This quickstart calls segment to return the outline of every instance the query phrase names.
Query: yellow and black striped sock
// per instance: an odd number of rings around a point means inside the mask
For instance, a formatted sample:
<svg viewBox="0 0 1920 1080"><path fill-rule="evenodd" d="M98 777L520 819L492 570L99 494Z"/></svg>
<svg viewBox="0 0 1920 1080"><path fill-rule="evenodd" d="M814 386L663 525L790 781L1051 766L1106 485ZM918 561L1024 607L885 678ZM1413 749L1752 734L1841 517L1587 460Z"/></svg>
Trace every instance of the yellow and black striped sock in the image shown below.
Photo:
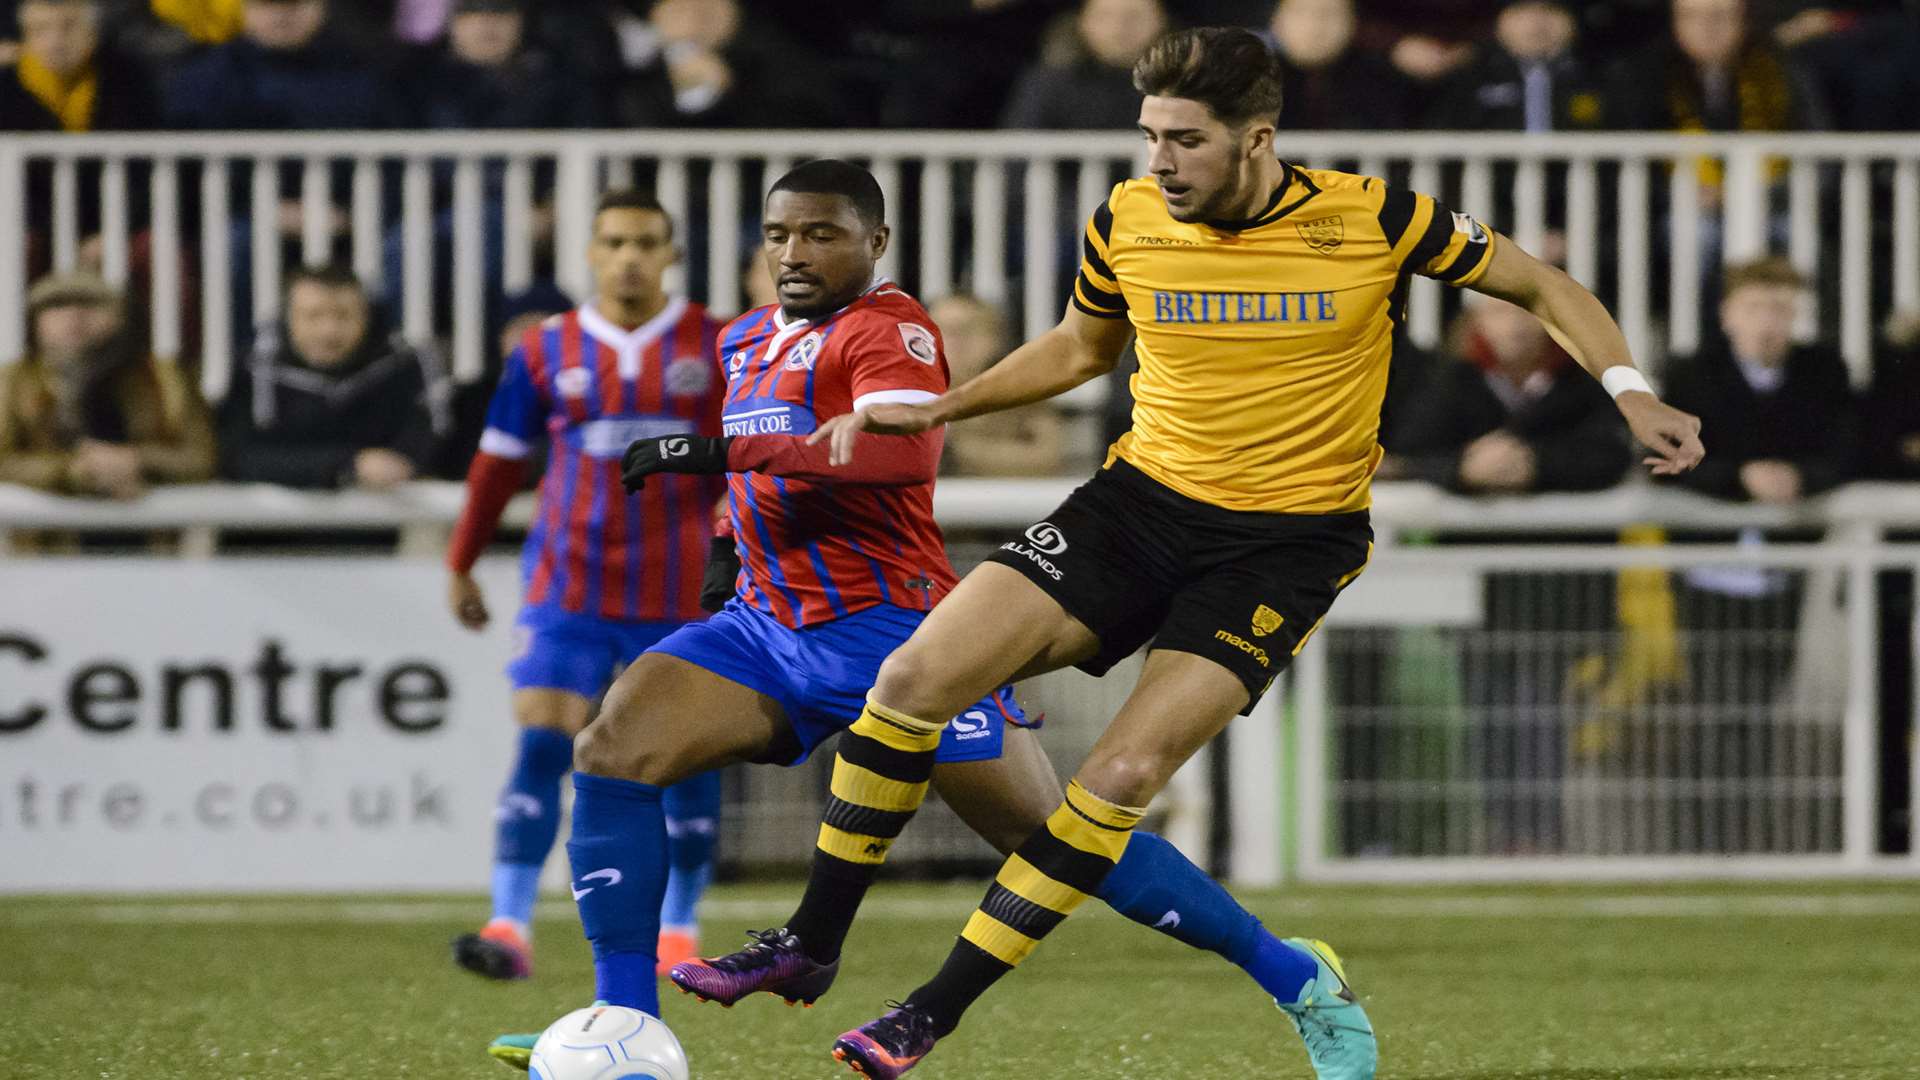
<svg viewBox="0 0 1920 1080"><path fill-rule="evenodd" d="M859 719L841 738L836 755L830 794L802 903L788 925L814 961L826 964L836 959L860 903L896 839L925 799L938 745L945 725L908 716L870 699Z"/></svg>
<svg viewBox="0 0 1920 1080"><path fill-rule="evenodd" d="M1099 888L1122 856L1145 808L1123 806L1101 799L1075 781L1069 784L1064 804L1004 864L978 910L972 916L941 971L907 1000L929 1012L943 1032L953 1030L966 1008L1000 978L1022 962L1045 936Z"/></svg>

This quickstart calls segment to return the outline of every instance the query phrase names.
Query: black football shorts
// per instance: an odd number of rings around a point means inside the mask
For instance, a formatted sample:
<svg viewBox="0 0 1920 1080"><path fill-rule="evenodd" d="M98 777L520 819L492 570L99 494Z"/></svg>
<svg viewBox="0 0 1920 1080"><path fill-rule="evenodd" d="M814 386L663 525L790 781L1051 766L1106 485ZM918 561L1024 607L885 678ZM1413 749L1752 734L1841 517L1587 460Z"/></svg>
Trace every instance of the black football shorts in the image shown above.
<svg viewBox="0 0 1920 1080"><path fill-rule="evenodd" d="M1240 678L1249 690L1248 712L1318 626L1341 589L1362 571L1371 553L1372 532L1367 511L1314 515L1230 510L1192 499L1161 484L1119 459L1073 492L1049 517L995 551L989 560L1020 571L1101 639L1100 652L1078 667L1098 676L1151 641L1154 648L1196 654L1221 664Z"/></svg>

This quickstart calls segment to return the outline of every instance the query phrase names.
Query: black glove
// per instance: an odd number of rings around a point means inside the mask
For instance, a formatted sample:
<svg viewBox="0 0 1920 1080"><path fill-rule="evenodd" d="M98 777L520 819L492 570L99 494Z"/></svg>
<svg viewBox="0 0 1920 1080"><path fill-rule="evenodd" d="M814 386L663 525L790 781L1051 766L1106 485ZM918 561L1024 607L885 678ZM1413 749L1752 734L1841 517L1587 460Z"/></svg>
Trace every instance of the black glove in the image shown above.
<svg viewBox="0 0 1920 1080"><path fill-rule="evenodd" d="M662 472L671 473L715 475L727 472L728 447L731 438L690 435L640 438L629 445L623 457L622 482L629 491L641 490L647 476Z"/></svg>
<svg viewBox="0 0 1920 1080"><path fill-rule="evenodd" d="M710 613L719 612L735 594L737 580L742 565L733 540L726 537L715 537L711 542L699 599L700 608Z"/></svg>

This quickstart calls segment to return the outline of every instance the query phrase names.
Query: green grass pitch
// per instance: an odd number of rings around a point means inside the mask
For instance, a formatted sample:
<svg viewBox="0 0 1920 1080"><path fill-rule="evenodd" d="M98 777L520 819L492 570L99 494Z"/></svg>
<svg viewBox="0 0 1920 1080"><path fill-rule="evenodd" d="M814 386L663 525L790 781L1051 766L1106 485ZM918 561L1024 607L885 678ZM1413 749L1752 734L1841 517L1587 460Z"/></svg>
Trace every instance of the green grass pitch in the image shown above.
<svg viewBox="0 0 1920 1080"><path fill-rule="evenodd" d="M1381 1033L1382 1077L1403 1080L1791 1080L1920 1077L1920 884L1860 883L1815 885L1437 889L1295 889L1249 896L1250 905L1279 932L1321 935L1339 947ZM542 906L537 977L526 984L492 986L451 968L444 944L482 913L475 898L0 899L0 1074L31 1080L203 1080L207 1078L512 1078L481 1051L495 1032L535 1029L592 996L588 953L564 900ZM1251 982L1212 956L1188 949L1090 905L1053 935L1029 964L998 987L914 1075L917 1080L1105 1080L1309 1077L1299 1042ZM980 891L976 887L885 885L856 929L840 985L812 1012L757 998L728 1011L670 994L666 1017L688 1048L698 1080L820 1080L846 1074L826 1056L831 1040L933 971ZM779 920L798 886L719 888L710 901L707 944L730 947L743 930Z"/></svg>

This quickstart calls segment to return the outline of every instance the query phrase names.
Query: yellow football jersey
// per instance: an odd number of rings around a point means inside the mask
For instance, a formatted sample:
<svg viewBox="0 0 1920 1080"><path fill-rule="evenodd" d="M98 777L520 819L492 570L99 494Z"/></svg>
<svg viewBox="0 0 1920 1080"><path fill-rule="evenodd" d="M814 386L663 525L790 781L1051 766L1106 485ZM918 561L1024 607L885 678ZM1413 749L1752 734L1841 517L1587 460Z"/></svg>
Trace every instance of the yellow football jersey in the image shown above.
<svg viewBox="0 0 1920 1080"><path fill-rule="evenodd" d="M1172 219L1152 178L1123 181L1089 220L1072 303L1091 316L1132 320L1140 369L1132 378L1133 426L1110 450L1168 487L1198 500L1230 509L1295 513L1332 513L1364 509L1381 454L1377 438L1394 332L1404 315L1408 276L1416 272L1458 287L1477 281L1491 261L1495 236L1472 218L1450 212L1434 200L1372 177L1286 166L1285 181L1262 214L1246 222L1182 223Z"/></svg>

